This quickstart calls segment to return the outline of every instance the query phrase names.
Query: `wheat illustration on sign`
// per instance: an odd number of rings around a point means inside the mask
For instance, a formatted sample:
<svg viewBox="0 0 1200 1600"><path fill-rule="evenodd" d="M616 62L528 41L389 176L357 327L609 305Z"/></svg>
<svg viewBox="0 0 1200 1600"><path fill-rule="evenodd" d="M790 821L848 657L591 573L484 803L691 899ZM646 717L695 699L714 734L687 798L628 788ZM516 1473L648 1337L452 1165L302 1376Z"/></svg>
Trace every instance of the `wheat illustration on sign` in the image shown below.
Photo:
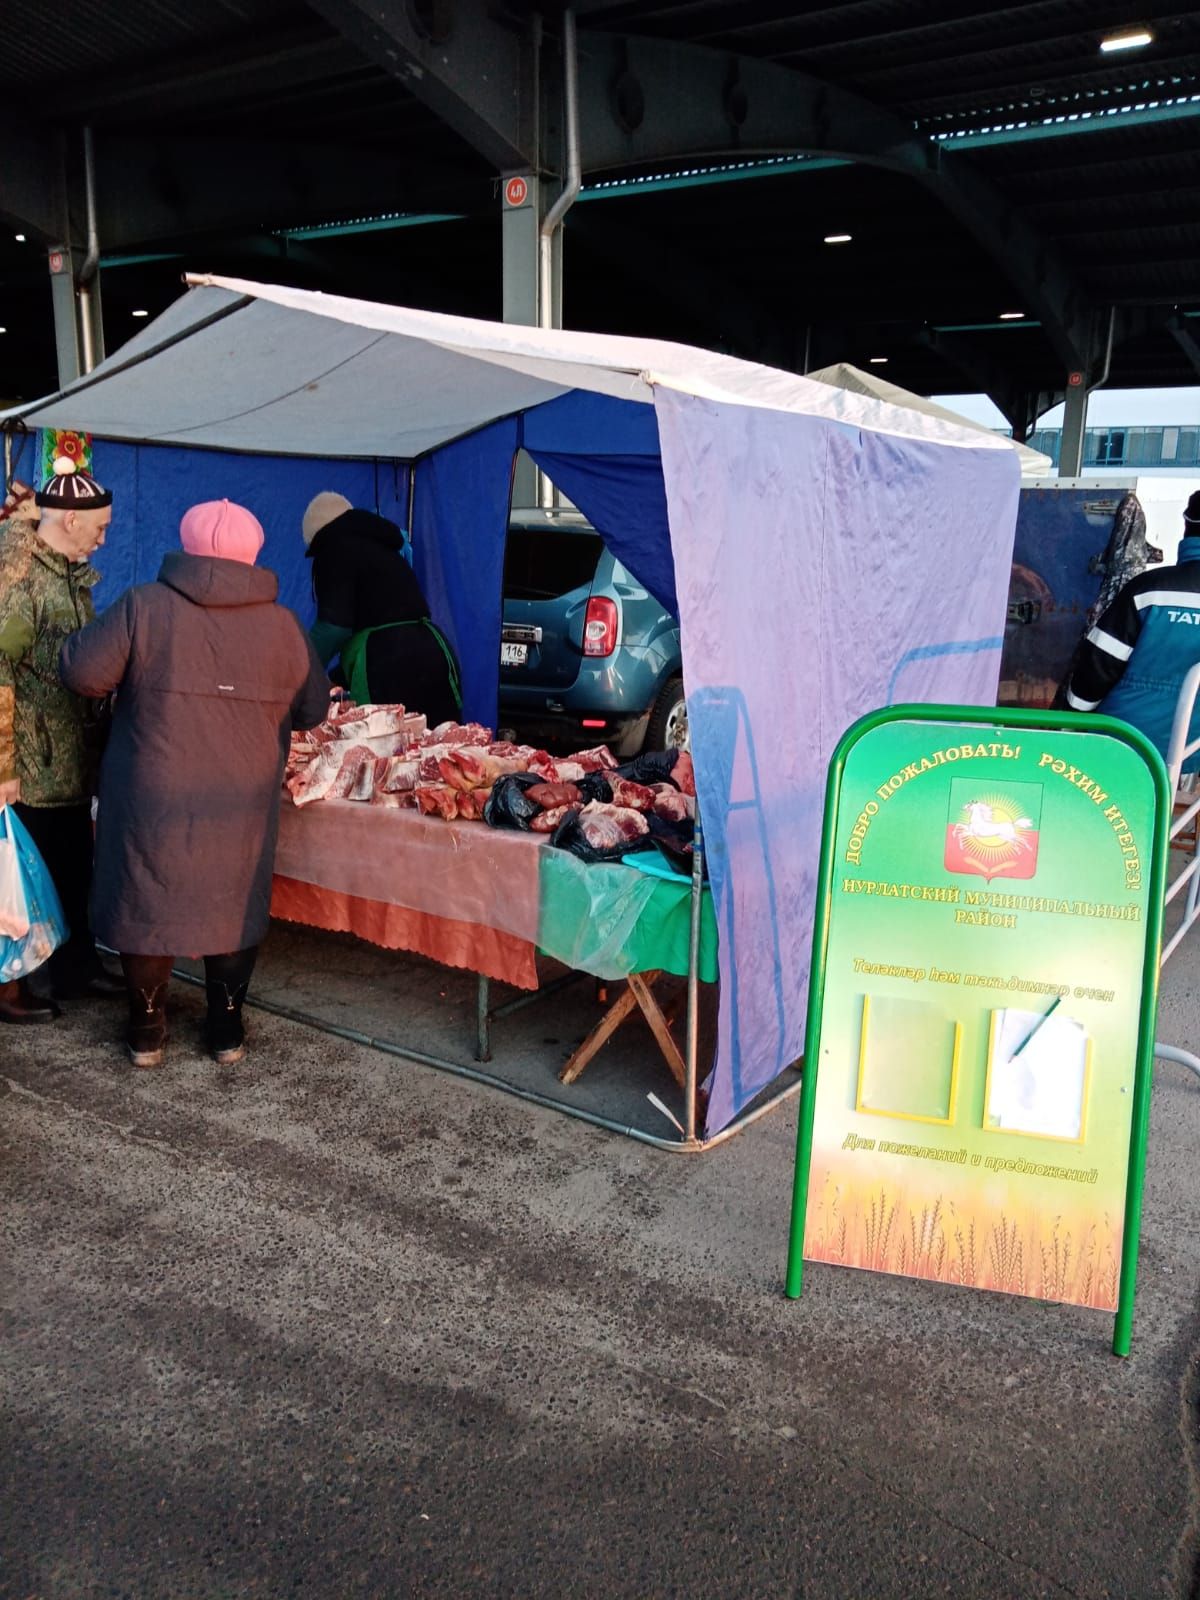
<svg viewBox="0 0 1200 1600"><path fill-rule="evenodd" d="M944 853L944 867L951 872L984 876L989 881L995 877L1032 878L1035 874L1039 849L1042 787L1036 784L1010 784L1001 789L978 784L971 780L957 780L952 784Z"/></svg>

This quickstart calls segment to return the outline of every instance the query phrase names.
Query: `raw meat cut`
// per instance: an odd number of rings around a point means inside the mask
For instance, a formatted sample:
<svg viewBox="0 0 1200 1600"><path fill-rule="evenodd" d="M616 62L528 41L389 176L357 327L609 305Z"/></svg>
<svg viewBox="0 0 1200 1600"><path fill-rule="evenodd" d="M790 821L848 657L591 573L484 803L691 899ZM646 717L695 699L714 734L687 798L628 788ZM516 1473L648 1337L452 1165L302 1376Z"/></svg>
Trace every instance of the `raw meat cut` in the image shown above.
<svg viewBox="0 0 1200 1600"><path fill-rule="evenodd" d="M520 756L508 757L497 757L478 747L465 746L454 749L438 762L442 777L450 786L461 789L490 788L498 778L507 774L526 770L525 762Z"/></svg>
<svg viewBox="0 0 1200 1600"><path fill-rule="evenodd" d="M547 782L558 782L557 765L546 751L537 750L529 752L525 757L526 761L526 770L540 777Z"/></svg>
<svg viewBox="0 0 1200 1600"><path fill-rule="evenodd" d="M693 761L689 751L680 751L671 773L672 780L685 795L695 797L696 793Z"/></svg>
<svg viewBox="0 0 1200 1600"><path fill-rule="evenodd" d="M577 808L564 804L539 812L530 819L529 827L531 831L542 833L550 833L554 831L565 817Z"/></svg>
<svg viewBox="0 0 1200 1600"><path fill-rule="evenodd" d="M578 784L583 778L587 769L580 763L574 760L561 760L552 762L554 771L552 781L563 783L569 782Z"/></svg>
<svg viewBox="0 0 1200 1600"><path fill-rule="evenodd" d="M484 807L490 798L491 790L478 788L461 792L458 797L458 815L461 820L482 820Z"/></svg>
<svg viewBox="0 0 1200 1600"><path fill-rule="evenodd" d="M329 797L370 800L376 783L385 781L384 768L388 759L403 751L424 733L426 724L422 714L406 712L404 706L355 706L347 700L333 699L327 719L317 728L292 736L285 771L285 786L298 806ZM374 758L370 783L361 766L364 754ZM354 759L349 771L344 770L352 755Z"/></svg>
<svg viewBox="0 0 1200 1600"><path fill-rule="evenodd" d="M652 786L654 791L653 811L655 815L665 820L676 822L694 820L695 810L694 797L685 795L671 783L660 783Z"/></svg>
<svg viewBox="0 0 1200 1600"><path fill-rule="evenodd" d="M313 736L318 743L352 739L364 742L369 739L386 736L419 738L425 731L425 719L422 715L406 713L404 706L357 706L349 713L328 719L313 730Z"/></svg>
<svg viewBox="0 0 1200 1600"><path fill-rule="evenodd" d="M295 805L301 806L327 797L339 775L346 749L338 745L332 745L321 751L316 760L294 774L288 783Z"/></svg>
<svg viewBox="0 0 1200 1600"><path fill-rule="evenodd" d="M441 724L425 734L421 742L428 745L442 744L488 746L493 742L493 731L477 723L462 724L452 721Z"/></svg>
<svg viewBox="0 0 1200 1600"><path fill-rule="evenodd" d="M599 771L615 769L618 764L616 759L605 744L591 749L572 754L569 760L583 767L584 771Z"/></svg>
<svg viewBox="0 0 1200 1600"><path fill-rule="evenodd" d="M579 814L579 826L587 842L596 850L614 849L624 843L632 843L650 831L644 816L639 811L600 802L590 802Z"/></svg>
<svg viewBox="0 0 1200 1600"><path fill-rule="evenodd" d="M357 778L346 796L347 799L363 802L371 800L374 788L375 758L361 762Z"/></svg>
<svg viewBox="0 0 1200 1600"><path fill-rule="evenodd" d="M375 764L374 785L376 792L395 793L410 791L415 788L419 765L417 760L406 756L378 757Z"/></svg>
<svg viewBox="0 0 1200 1600"><path fill-rule="evenodd" d="M654 806L655 795L651 788L628 779L612 777L607 780L612 790L612 804L643 812L651 811Z"/></svg>
<svg viewBox="0 0 1200 1600"><path fill-rule="evenodd" d="M444 785L439 784L420 787L414 791L418 808L423 814L440 816L447 820L454 820L458 815L459 792Z"/></svg>
<svg viewBox="0 0 1200 1600"><path fill-rule="evenodd" d="M365 768L373 780L375 754L364 746L352 746L344 755L337 775L326 797L330 799L347 799L359 786ZM367 794L371 791L368 785Z"/></svg>
<svg viewBox="0 0 1200 1600"><path fill-rule="evenodd" d="M439 784L443 781L439 763L441 758L448 753L448 747L429 747L420 753L418 768L418 783L424 785Z"/></svg>
<svg viewBox="0 0 1200 1600"><path fill-rule="evenodd" d="M583 798L580 789L573 783L552 783L544 782L529 787L525 792L529 799L544 810L582 805Z"/></svg>
<svg viewBox="0 0 1200 1600"><path fill-rule="evenodd" d="M414 790L394 792L383 791L376 789L370 797L370 805L391 808L398 808L415 809L417 805L416 794Z"/></svg>

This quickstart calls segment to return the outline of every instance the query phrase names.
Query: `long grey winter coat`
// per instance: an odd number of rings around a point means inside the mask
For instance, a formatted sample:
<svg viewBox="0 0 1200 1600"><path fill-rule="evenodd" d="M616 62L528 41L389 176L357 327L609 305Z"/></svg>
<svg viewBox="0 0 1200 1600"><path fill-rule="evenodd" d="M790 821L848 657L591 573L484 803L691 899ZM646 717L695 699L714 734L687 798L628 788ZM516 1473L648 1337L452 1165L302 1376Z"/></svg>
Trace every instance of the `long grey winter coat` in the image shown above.
<svg viewBox="0 0 1200 1600"><path fill-rule="evenodd" d="M276 575L239 562L174 553L165 556L157 581L133 588L63 646L59 665L64 683L81 695L99 698L118 691L112 729L100 776L92 925L101 940L124 954L214 956L259 944L267 929L282 780L291 731L316 725L327 712L329 683L295 615L276 603Z"/></svg>

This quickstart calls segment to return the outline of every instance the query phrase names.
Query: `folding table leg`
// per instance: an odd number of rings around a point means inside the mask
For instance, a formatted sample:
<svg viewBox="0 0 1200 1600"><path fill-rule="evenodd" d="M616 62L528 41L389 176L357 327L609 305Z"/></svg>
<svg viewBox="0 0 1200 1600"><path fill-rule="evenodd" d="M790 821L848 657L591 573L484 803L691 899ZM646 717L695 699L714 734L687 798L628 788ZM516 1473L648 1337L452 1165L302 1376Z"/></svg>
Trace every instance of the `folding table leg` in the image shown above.
<svg viewBox="0 0 1200 1600"><path fill-rule="evenodd" d="M476 1059L481 1062L489 1062L492 1058L490 1044L490 978L480 973L477 977L477 1036Z"/></svg>

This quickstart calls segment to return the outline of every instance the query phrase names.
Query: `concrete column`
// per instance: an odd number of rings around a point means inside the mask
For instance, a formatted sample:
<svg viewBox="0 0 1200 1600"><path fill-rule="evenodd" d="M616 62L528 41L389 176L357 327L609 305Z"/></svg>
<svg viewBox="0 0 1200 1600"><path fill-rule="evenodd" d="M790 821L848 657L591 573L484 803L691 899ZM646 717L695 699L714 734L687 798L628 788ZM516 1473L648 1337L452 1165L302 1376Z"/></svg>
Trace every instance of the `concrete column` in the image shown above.
<svg viewBox="0 0 1200 1600"><path fill-rule="evenodd" d="M502 301L504 322L536 327L539 323L538 257L542 194L542 183L536 175L525 173L504 176L501 181L502 235ZM538 503L537 473L529 459L522 454L518 456L513 492L513 505L530 508Z"/></svg>
<svg viewBox="0 0 1200 1600"><path fill-rule="evenodd" d="M59 388L65 387L82 374L82 362L75 292L73 252L68 245L56 245L49 248L48 255L57 357Z"/></svg>
<svg viewBox="0 0 1200 1600"><path fill-rule="evenodd" d="M1065 395L1063 427L1061 435L1058 476L1064 478L1081 476L1084 439L1086 429L1089 391L1085 373L1072 373Z"/></svg>
<svg viewBox="0 0 1200 1600"><path fill-rule="evenodd" d="M538 288L538 233L541 214L541 183L537 176L527 173L507 176L501 179L503 321L537 327L539 321Z"/></svg>

